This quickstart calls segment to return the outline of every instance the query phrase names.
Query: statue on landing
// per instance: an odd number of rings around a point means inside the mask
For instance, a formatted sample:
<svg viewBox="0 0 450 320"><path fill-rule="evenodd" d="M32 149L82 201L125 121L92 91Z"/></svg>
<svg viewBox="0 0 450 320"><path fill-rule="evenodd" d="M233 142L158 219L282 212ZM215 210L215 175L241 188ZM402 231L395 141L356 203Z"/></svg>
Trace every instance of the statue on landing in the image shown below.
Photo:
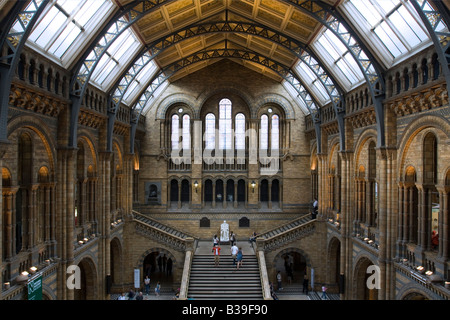
<svg viewBox="0 0 450 320"><path fill-rule="evenodd" d="M222 242L228 242L229 240L229 225L227 224L225 220L224 221L221 225L220 238L221 243Z"/></svg>

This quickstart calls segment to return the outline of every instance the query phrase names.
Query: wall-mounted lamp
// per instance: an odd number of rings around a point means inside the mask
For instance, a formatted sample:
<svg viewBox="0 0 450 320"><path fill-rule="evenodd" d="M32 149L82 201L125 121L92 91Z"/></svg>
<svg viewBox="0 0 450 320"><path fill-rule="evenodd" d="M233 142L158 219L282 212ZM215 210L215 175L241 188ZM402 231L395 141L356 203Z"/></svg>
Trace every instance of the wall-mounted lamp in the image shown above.
<svg viewBox="0 0 450 320"><path fill-rule="evenodd" d="M195 181L194 184L196 194L197 193L198 183L198 181Z"/></svg>
<svg viewBox="0 0 450 320"><path fill-rule="evenodd" d="M251 183L252 189L252 193L254 193L254 190L256 185L255 181L252 181Z"/></svg>

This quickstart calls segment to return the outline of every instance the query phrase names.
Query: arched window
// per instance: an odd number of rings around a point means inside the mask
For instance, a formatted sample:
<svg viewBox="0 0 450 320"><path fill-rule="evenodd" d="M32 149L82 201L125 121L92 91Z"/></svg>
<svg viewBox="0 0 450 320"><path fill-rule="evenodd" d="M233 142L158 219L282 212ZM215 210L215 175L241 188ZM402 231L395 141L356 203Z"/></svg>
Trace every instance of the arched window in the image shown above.
<svg viewBox="0 0 450 320"><path fill-rule="evenodd" d="M269 129L268 116L264 114L261 116L260 131L260 149L263 150L267 150L268 148L268 135Z"/></svg>
<svg viewBox="0 0 450 320"><path fill-rule="evenodd" d="M245 150L245 115L241 113L240 113L236 115L235 120L235 146L236 150Z"/></svg>
<svg viewBox="0 0 450 320"><path fill-rule="evenodd" d="M182 143L183 149L188 150L186 149L190 149L191 145L190 130L190 116L187 114L186 113L183 117L183 121L182 138L183 136Z"/></svg>
<svg viewBox="0 0 450 320"><path fill-rule="evenodd" d="M172 116L171 133L171 141L172 149L179 149L179 116L175 114Z"/></svg>
<svg viewBox="0 0 450 320"><path fill-rule="evenodd" d="M206 149L210 150L215 149L215 115L211 113L210 113L206 115L205 122L205 149Z"/></svg>
<svg viewBox="0 0 450 320"><path fill-rule="evenodd" d="M233 148L232 147L232 107L230 99L222 99L219 103L219 136L220 134L219 143L219 150L229 149Z"/></svg>
<svg viewBox="0 0 450 320"><path fill-rule="evenodd" d="M275 114L272 117L271 139L271 149L274 150L278 150L279 148L279 116Z"/></svg>

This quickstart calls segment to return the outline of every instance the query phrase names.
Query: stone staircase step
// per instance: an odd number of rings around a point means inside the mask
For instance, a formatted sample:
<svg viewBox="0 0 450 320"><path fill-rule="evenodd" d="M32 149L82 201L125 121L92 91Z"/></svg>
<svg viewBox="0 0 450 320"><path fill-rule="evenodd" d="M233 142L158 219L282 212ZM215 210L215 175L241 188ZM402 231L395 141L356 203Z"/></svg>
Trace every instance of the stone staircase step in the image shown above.
<svg viewBox="0 0 450 320"><path fill-rule="evenodd" d="M258 261L249 244L245 251L243 263L238 270L233 264L233 260L230 254L225 254L221 256L219 265L215 266L213 253L207 254L210 251L209 242L204 244L205 247L201 248L202 254L196 253L193 258L191 267L188 294L189 298L204 300L235 300L262 299L262 289ZM221 248L229 249L226 245Z"/></svg>

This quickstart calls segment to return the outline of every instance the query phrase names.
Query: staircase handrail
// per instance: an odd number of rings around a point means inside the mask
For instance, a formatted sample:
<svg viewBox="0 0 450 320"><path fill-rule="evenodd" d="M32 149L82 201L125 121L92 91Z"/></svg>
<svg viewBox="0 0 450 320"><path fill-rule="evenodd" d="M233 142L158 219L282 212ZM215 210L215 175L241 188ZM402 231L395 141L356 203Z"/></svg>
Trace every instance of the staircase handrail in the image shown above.
<svg viewBox="0 0 450 320"><path fill-rule="evenodd" d="M258 262L262 292L264 301L265 300L271 300L273 299L270 292L270 285L269 280L265 258L264 247L263 245L264 239L258 239L257 238L256 243L252 243Z"/></svg>
<svg viewBox="0 0 450 320"><path fill-rule="evenodd" d="M281 232L267 238L262 236L257 239L264 241L260 244L263 246L265 252L270 251L286 244L287 243L294 241L301 237L305 236L311 233L315 230L315 218L302 224L300 224L287 230ZM307 215L301 217L305 218ZM272 229L276 230L277 228Z"/></svg>
<svg viewBox="0 0 450 320"><path fill-rule="evenodd" d="M195 249L197 245L198 241L193 239L194 238L187 238L186 240L187 242L185 258L183 269L182 278L181 282L179 295L178 300L187 300L190 276L191 268L194 255Z"/></svg>
<svg viewBox="0 0 450 320"><path fill-rule="evenodd" d="M193 236L193 235L181 230L177 229L177 228L167 224L163 223L160 221L156 219L150 217L137 211L133 210L133 216L140 216L150 221L158 223L166 227L170 228L179 232L185 235L187 236L185 237L191 237L195 239L197 239L197 237ZM159 228L146 223L142 221L138 221L145 224L153 228L159 229L162 232L164 232L170 235L180 239L184 239L182 238L171 234Z"/></svg>
<svg viewBox="0 0 450 320"><path fill-rule="evenodd" d="M301 216L293 219L285 223L272 228L264 231L259 234L258 237L263 237L271 232L273 232L278 229L293 223L299 220L302 220L309 217L311 218L311 213L307 213L309 214L304 214ZM266 239L270 238L271 237L266 237Z"/></svg>
<svg viewBox="0 0 450 320"><path fill-rule="evenodd" d="M185 251L187 246L187 239L191 238L197 240L196 238L184 232L181 232L186 235L186 238L183 238L176 235L170 233L157 227L136 219L134 217L134 221L137 222L135 226L137 232L144 235L152 238L159 242L166 244L179 251ZM133 211L133 215L140 215L150 220L160 223L160 222L150 218L135 211ZM166 226L178 231L178 230L170 226Z"/></svg>

